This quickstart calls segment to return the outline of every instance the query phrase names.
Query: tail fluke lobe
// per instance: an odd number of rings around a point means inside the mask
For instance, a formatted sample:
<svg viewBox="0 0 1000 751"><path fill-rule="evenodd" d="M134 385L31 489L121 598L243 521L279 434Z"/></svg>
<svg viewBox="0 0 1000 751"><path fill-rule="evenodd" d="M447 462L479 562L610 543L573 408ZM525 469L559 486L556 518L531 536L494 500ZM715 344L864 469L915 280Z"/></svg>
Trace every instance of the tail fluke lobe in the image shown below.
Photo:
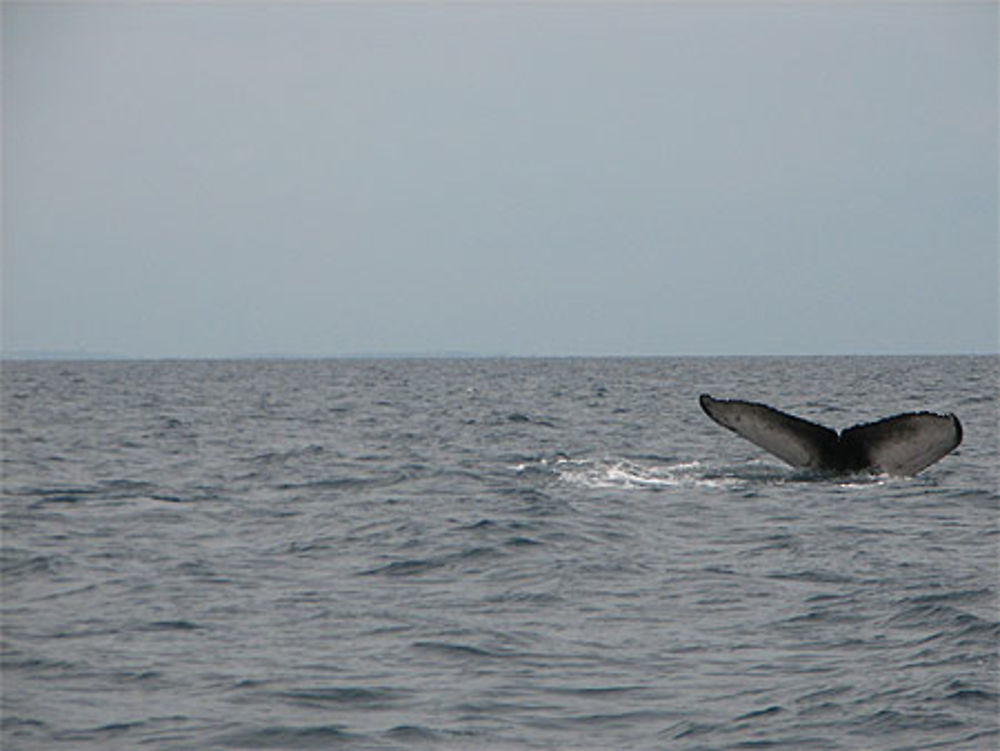
<svg viewBox="0 0 1000 751"><path fill-rule="evenodd" d="M836 463L838 455L838 437L836 432L820 425L783 412L763 404L738 400L717 400L706 394L702 394L699 401L706 414L716 422L795 467L825 469Z"/></svg>
<svg viewBox="0 0 1000 751"><path fill-rule="evenodd" d="M962 442L962 425L954 414L941 415L925 412L901 414L872 423L856 426L843 431L840 437L841 442L863 455L872 469L894 475L914 475L942 458L956 448Z"/></svg>

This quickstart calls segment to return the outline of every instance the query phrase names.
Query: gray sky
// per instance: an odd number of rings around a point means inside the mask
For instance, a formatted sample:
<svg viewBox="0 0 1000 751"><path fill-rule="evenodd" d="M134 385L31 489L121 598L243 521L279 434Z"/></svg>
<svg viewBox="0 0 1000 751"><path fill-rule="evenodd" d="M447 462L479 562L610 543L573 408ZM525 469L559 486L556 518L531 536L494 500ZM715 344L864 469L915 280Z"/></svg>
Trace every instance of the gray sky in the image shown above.
<svg viewBox="0 0 1000 751"><path fill-rule="evenodd" d="M788 3L547 2L306 3L220 2L3 4L3 344L5 351L70 350L146 357L438 352L523 355L949 353L997 351L997 6L988 2Z"/></svg>

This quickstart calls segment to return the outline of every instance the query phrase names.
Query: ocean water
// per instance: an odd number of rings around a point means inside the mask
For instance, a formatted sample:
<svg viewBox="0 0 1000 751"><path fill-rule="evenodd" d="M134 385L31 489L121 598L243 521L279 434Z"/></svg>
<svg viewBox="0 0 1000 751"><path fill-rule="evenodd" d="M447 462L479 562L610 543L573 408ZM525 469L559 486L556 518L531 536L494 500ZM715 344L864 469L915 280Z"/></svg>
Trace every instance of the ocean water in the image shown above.
<svg viewBox="0 0 1000 751"><path fill-rule="evenodd" d="M907 749L990 750L998 748L998 543L997 358L794 358L133 362L5 362L2 371L2 748L16 749ZM705 418L696 401L700 392L763 401L837 428L915 408L956 412L966 431L959 449L914 478L820 477L788 468Z"/></svg>

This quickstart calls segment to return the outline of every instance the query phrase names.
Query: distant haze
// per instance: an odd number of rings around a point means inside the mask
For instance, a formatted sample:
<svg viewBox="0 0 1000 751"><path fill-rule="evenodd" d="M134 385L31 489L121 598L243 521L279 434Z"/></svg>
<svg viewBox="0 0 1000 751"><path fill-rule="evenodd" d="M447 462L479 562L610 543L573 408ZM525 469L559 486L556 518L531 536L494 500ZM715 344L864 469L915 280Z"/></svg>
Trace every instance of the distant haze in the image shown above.
<svg viewBox="0 0 1000 751"><path fill-rule="evenodd" d="M2 3L3 107L2 345L6 352L106 353L132 357L463 353L526 355L941 353L994 352L997 348L997 256L998 20L995 2L790 3L367 2Z"/></svg>

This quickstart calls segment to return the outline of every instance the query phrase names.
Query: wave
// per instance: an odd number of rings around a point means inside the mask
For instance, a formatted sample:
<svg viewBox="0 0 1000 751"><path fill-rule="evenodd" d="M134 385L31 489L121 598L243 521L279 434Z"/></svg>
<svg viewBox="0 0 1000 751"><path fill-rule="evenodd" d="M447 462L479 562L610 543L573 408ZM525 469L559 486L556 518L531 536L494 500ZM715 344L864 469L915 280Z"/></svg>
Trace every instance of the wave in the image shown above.
<svg viewBox="0 0 1000 751"><path fill-rule="evenodd" d="M384 687L371 688L359 687L329 686L331 687L310 688L282 691L276 695L281 699L305 707L316 708L341 706L352 708L374 710L387 708L398 703L408 692L399 689Z"/></svg>
<svg viewBox="0 0 1000 751"><path fill-rule="evenodd" d="M522 654L513 650L492 650L465 644L424 640L414 642L412 646L419 650L435 652L443 656L464 659L491 660L522 656Z"/></svg>
<svg viewBox="0 0 1000 751"><path fill-rule="evenodd" d="M395 561L361 572L361 575L402 576L410 576L456 565L462 566L472 561L504 555L494 547L486 546L477 546L457 552L422 558L416 558Z"/></svg>
<svg viewBox="0 0 1000 751"><path fill-rule="evenodd" d="M219 736L213 739L212 744L230 748L261 749L324 749L332 747L343 747L350 748L364 737L347 731L337 725L321 725L304 727L286 726L271 726Z"/></svg>

